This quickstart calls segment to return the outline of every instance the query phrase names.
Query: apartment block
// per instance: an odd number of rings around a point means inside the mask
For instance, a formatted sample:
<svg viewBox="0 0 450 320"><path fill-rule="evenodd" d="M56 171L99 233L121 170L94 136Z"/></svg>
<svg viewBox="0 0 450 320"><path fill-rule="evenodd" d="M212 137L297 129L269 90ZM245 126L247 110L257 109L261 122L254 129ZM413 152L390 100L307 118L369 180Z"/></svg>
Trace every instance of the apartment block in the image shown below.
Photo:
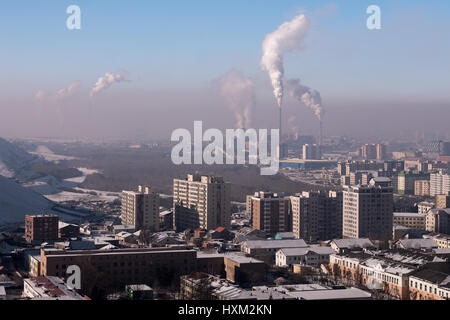
<svg viewBox="0 0 450 320"><path fill-rule="evenodd" d="M121 219L123 225L132 225L136 230L145 229L155 232L159 231L160 222L159 213L159 194L147 186L138 186L138 191L122 191L122 195L121 200L122 200Z"/></svg>
<svg viewBox="0 0 450 320"><path fill-rule="evenodd" d="M292 230L296 238L303 239L309 242L315 242L321 240L327 240L335 238L340 238L342 234L342 193L331 191L327 194L323 192L304 192L298 195L290 197L292 214Z"/></svg>
<svg viewBox="0 0 450 320"><path fill-rule="evenodd" d="M447 173L443 171L441 171L437 173L432 173L430 176L430 195L433 197L437 195L446 194L450 193L450 174Z"/></svg>
<svg viewBox="0 0 450 320"><path fill-rule="evenodd" d="M302 147L302 156L303 160L321 160L321 149L319 145L315 144L304 144Z"/></svg>
<svg viewBox="0 0 450 320"><path fill-rule="evenodd" d="M57 215L45 214L40 215L25 215L25 238L27 242L40 241L50 241L58 239L58 226L59 218Z"/></svg>
<svg viewBox="0 0 450 320"><path fill-rule="evenodd" d="M450 234L450 209L431 209L426 215L426 230L432 232L439 233Z"/></svg>
<svg viewBox="0 0 450 320"><path fill-rule="evenodd" d="M289 198L277 194L272 192L261 192L256 193L251 199L252 201L252 218L253 228L259 230L263 231L270 235L274 235L279 232L283 232L290 231L290 211Z"/></svg>
<svg viewBox="0 0 450 320"><path fill-rule="evenodd" d="M192 174L188 174L186 179L174 179L173 184L174 228L178 231L182 231L189 228L194 229L200 227L206 230L212 230L221 227L229 228L231 219L230 198L231 187L230 183L225 182L222 177Z"/></svg>
<svg viewBox="0 0 450 320"><path fill-rule="evenodd" d="M393 215L393 224L403 226L408 228L412 230L426 230L426 213L416 213L398 212L394 212Z"/></svg>
<svg viewBox="0 0 450 320"><path fill-rule="evenodd" d="M429 196L430 194L430 181L428 180L415 180L414 183L414 195L419 196Z"/></svg>
<svg viewBox="0 0 450 320"><path fill-rule="evenodd" d="M414 195L415 191L415 181L420 180L429 180L430 176L430 174L429 173L417 172L400 172L397 177L397 192L400 194L405 194Z"/></svg>
<svg viewBox="0 0 450 320"><path fill-rule="evenodd" d="M388 240L392 238L393 212L393 191L390 179L386 178L373 178L368 186L344 186L343 195L343 238L367 238L379 240Z"/></svg>
<svg viewBox="0 0 450 320"><path fill-rule="evenodd" d="M436 208L441 209L450 208L450 191L446 194L436 194L435 196Z"/></svg>

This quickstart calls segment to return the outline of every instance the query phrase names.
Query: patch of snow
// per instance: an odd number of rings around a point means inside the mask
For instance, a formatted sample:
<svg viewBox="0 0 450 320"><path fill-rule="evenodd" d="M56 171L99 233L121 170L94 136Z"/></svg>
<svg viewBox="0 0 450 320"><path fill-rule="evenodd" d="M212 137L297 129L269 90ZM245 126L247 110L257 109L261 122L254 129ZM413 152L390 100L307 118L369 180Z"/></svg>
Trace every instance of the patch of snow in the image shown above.
<svg viewBox="0 0 450 320"><path fill-rule="evenodd" d="M61 155L56 154L50 149L46 146L42 145L39 145L34 152L30 152L31 154L36 155L48 161L57 163L63 160L72 160L77 159L76 157Z"/></svg>

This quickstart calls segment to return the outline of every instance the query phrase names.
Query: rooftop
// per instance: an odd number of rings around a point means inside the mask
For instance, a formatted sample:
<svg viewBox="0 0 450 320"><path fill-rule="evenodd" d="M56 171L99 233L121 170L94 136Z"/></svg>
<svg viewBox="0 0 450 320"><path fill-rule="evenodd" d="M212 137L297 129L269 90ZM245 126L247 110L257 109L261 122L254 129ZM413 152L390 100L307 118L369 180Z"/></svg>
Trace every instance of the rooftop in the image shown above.
<svg viewBox="0 0 450 320"><path fill-rule="evenodd" d="M252 249L267 249L274 248L272 249L281 248L292 248L309 247L303 239L285 239L283 240L248 240L244 243L246 243L246 247Z"/></svg>
<svg viewBox="0 0 450 320"><path fill-rule="evenodd" d="M302 248L281 248L280 251L282 251L284 255L289 256L301 256L306 254L309 252L313 252L320 255L327 255L335 253L335 252L331 247L311 246L312 247Z"/></svg>

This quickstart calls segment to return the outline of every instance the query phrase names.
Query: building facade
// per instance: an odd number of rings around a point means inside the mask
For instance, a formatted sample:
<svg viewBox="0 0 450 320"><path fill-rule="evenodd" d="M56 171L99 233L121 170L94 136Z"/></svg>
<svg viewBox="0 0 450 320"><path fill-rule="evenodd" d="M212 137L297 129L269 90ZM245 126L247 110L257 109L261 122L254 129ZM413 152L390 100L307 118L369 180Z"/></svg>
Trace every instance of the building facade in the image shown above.
<svg viewBox="0 0 450 320"><path fill-rule="evenodd" d="M432 232L439 233L450 234L450 209L431 209L426 215L426 230Z"/></svg>
<svg viewBox="0 0 450 320"><path fill-rule="evenodd" d="M430 196L435 197L433 196L444 194L448 194L450 191L450 174L447 173L443 171L441 171L437 173L432 173L430 176Z"/></svg>
<svg viewBox="0 0 450 320"><path fill-rule="evenodd" d="M426 230L426 213L416 213L398 212L394 212L393 215L393 222L394 224L406 227L412 230Z"/></svg>
<svg viewBox="0 0 450 320"><path fill-rule="evenodd" d="M275 193L269 192L261 192L256 192L252 199L252 225L254 229L260 230L266 232L266 234L273 235L279 232L283 232L290 231L290 213L289 198L281 196Z"/></svg>
<svg viewBox="0 0 450 320"><path fill-rule="evenodd" d="M344 186L343 197L343 238L367 238L381 240L388 240L392 238L393 215L393 191L390 180L386 178L375 178L371 180L370 185L364 186Z"/></svg>
<svg viewBox="0 0 450 320"><path fill-rule="evenodd" d="M429 196L430 194L430 181L428 180L416 180L414 183L414 195L419 196Z"/></svg>
<svg viewBox="0 0 450 320"><path fill-rule="evenodd" d="M192 174L188 174L186 179L174 179L173 184L173 194L174 228L178 231L182 231L188 228L193 229L200 227L206 230L211 230L220 227L229 228L231 219L230 199L231 185L225 181L220 177Z"/></svg>
<svg viewBox="0 0 450 320"><path fill-rule="evenodd" d="M448 194L438 194L435 196L436 208L441 209L450 208L450 192L446 193Z"/></svg>
<svg viewBox="0 0 450 320"><path fill-rule="evenodd" d="M302 147L302 156L303 160L321 160L321 148L319 145L315 144L304 144Z"/></svg>
<svg viewBox="0 0 450 320"><path fill-rule="evenodd" d="M57 215L44 214L40 215L25 215L25 238L27 242L40 241L52 241L58 239L58 226L59 218Z"/></svg>
<svg viewBox="0 0 450 320"><path fill-rule="evenodd" d="M155 232L159 231L160 222L159 219L159 194L151 189L147 186L139 186L137 192L133 191L122 191L122 201L121 218L122 224L134 226L137 230L142 229L147 229Z"/></svg>
<svg viewBox="0 0 450 320"><path fill-rule="evenodd" d="M320 192L303 192L302 194L290 197L292 214L292 230L296 238L306 239L309 243L321 240L327 240L335 238L340 238L342 235L342 193L331 191L327 194Z"/></svg>

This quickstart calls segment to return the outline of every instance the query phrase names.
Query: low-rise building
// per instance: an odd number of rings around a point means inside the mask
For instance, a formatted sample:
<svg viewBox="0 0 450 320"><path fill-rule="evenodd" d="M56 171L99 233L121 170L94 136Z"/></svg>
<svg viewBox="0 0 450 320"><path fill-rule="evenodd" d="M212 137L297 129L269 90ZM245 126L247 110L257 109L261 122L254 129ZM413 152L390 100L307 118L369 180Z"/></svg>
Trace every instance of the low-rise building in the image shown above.
<svg viewBox="0 0 450 320"><path fill-rule="evenodd" d="M57 277L47 276L39 276L32 278L24 279L24 286L23 295L24 297L36 300L87 300L88 298L83 296L79 294L74 290L67 287L63 280Z"/></svg>
<svg viewBox="0 0 450 320"><path fill-rule="evenodd" d="M393 222L394 224L404 226L409 228L413 230L425 230L426 228L426 213L403 212L394 212L393 215Z"/></svg>
<svg viewBox="0 0 450 320"><path fill-rule="evenodd" d="M219 300L371 300L371 294L358 288L350 287L332 287L315 284L296 284L294 285L283 285L271 287L265 286L255 286L250 290L245 290L237 287L223 286L214 290L213 295Z"/></svg>
<svg viewBox="0 0 450 320"><path fill-rule="evenodd" d="M423 201L423 202L418 203L418 213L425 214L430 210L434 208L435 206L436 205L432 202Z"/></svg>
<svg viewBox="0 0 450 320"><path fill-rule="evenodd" d="M367 250L363 252L349 252L330 255L330 266L331 272L335 277L339 277L357 285L361 285L371 290L377 291L398 299L409 299L409 277L414 271L431 268L446 261L431 254L426 254L413 251L403 250L377 251L372 252Z"/></svg>
<svg viewBox="0 0 450 320"><path fill-rule="evenodd" d="M450 300L450 274L430 269L424 269L412 273L409 278L409 299L414 300Z"/></svg>
<svg viewBox="0 0 450 320"><path fill-rule="evenodd" d="M372 241L371 241L367 238L350 238L346 239L333 239L330 243L331 248L333 248L336 253L340 253L351 250L358 250L375 248L375 247Z"/></svg>
<svg viewBox="0 0 450 320"><path fill-rule="evenodd" d="M393 245L394 248L401 249L430 250L438 248L438 245L431 239L425 239L421 238L423 239L401 239L395 242Z"/></svg>
<svg viewBox="0 0 450 320"><path fill-rule="evenodd" d="M283 248L277 251L276 256L276 265L280 267L290 267L295 264L299 264L306 265L314 267L318 267L322 264L329 264L329 255L336 252L330 247L312 246L305 248Z"/></svg>
<svg viewBox="0 0 450 320"><path fill-rule="evenodd" d="M269 264L275 264L275 256L277 251L282 248L304 248L309 247L303 239L291 239L289 240L252 240L244 241L241 245L241 251L257 259L262 260Z"/></svg>

